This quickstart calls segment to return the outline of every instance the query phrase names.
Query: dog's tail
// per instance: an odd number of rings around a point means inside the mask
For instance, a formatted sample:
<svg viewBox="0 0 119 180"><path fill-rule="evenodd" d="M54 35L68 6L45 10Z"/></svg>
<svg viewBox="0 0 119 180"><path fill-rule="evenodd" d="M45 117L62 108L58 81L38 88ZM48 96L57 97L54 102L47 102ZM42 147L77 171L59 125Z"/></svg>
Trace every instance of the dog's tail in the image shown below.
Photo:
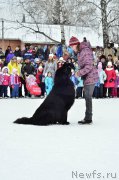
<svg viewBox="0 0 119 180"><path fill-rule="evenodd" d="M15 121L12 123L23 124L27 124L25 125L30 124L32 124L32 118L22 117L24 118L19 118Z"/></svg>

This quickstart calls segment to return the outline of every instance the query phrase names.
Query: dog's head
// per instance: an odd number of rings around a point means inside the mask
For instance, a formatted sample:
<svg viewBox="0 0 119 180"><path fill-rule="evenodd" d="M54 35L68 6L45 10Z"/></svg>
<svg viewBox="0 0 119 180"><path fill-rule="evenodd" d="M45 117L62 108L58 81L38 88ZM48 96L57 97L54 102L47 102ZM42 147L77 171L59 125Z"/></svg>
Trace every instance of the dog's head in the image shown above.
<svg viewBox="0 0 119 180"><path fill-rule="evenodd" d="M71 70L74 69L75 69L73 64L71 63L65 63L62 67L64 73L66 73L66 75L71 76Z"/></svg>
<svg viewBox="0 0 119 180"><path fill-rule="evenodd" d="M64 63L64 65L56 71L55 78L54 80L55 84L65 83L64 84L68 83L69 79L70 81L71 71L73 69L75 69L73 65L74 64L68 63Z"/></svg>

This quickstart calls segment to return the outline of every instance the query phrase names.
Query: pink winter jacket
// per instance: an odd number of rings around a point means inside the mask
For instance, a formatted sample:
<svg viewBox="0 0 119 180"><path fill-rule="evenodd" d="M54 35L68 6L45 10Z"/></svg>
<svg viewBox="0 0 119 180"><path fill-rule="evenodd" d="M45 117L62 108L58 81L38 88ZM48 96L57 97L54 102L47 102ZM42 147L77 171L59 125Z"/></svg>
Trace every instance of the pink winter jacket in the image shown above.
<svg viewBox="0 0 119 180"><path fill-rule="evenodd" d="M6 74L3 73L4 80L3 81L3 85L9 86L10 80L10 76L7 72Z"/></svg>
<svg viewBox="0 0 119 180"><path fill-rule="evenodd" d="M78 62L80 70L79 69L78 75L82 77L84 81L84 85L87 85L94 84L98 81L99 77L98 76L98 72L96 68L93 64L93 54L90 43L88 42L82 42L80 45L80 53L78 55Z"/></svg>

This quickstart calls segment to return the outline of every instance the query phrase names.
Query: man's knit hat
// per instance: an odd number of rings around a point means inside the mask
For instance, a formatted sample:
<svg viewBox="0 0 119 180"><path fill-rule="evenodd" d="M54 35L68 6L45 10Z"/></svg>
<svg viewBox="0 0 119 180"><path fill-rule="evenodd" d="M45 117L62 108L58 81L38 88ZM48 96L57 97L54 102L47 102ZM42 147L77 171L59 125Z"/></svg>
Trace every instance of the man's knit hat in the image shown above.
<svg viewBox="0 0 119 180"><path fill-rule="evenodd" d="M81 44L80 43L79 41L76 37L72 36L69 41L69 46Z"/></svg>

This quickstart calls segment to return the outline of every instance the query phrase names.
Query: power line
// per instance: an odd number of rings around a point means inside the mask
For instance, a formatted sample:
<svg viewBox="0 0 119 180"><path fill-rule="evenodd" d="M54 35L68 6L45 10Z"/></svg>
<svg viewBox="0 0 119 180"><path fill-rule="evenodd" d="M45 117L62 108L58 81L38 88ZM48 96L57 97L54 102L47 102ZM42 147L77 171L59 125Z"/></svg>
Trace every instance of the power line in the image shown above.
<svg viewBox="0 0 119 180"><path fill-rule="evenodd" d="M57 26L61 26L62 25L67 26L78 27L79 26L80 28L80 23L79 25L77 24L55 24L47 23L43 23L37 22L38 25L46 25ZM18 24L18 21L5 19L4 18L0 18L0 22L2 22L2 20L6 22L12 22ZM34 24L34 25L37 23L31 22L23 22L25 23L20 22L20 23L25 24ZM87 27L87 28L91 26L87 25L83 25L83 27Z"/></svg>

